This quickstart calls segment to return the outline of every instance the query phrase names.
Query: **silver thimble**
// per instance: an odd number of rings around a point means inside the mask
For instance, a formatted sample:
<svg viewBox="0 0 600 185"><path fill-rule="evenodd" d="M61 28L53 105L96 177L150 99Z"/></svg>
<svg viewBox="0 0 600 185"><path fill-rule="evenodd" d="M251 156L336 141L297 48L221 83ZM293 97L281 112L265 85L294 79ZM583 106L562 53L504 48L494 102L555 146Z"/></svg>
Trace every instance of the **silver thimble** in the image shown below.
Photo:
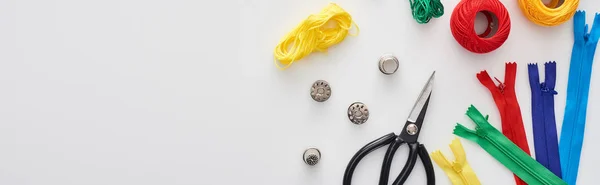
<svg viewBox="0 0 600 185"><path fill-rule="evenodd" d="M369 116L369 111L366 105L360 102L353 102L348 108L348 117L352 123L357 124L359 125L364 123L368 120Z"/></svg>
<svg viewBox="0 0 600 185"><path fill-rule="evenodd" d="M389 75L393 74L397 71L399 67L399 63L398 59L394 56L389 54L386 54L379 59L379 70L384 74Z"/></svg>
<svg viewBox="0 0 600 185"><path fill-rule="evenodd" d="M331 95L331 89L327 81L321 80L317 80L312 85L310 94L313 100L314 100L318 102L323 102L329 99Z"/></svg>
<svg viewBox="0 0 600 185"><path fill-rule="evenodd" d="M321 154L319 150L315 148L309 148L307 149L306 149L303 155L303 159L305 163L311 166L312 166L316 165L319 161L321 157Z"/></svg>

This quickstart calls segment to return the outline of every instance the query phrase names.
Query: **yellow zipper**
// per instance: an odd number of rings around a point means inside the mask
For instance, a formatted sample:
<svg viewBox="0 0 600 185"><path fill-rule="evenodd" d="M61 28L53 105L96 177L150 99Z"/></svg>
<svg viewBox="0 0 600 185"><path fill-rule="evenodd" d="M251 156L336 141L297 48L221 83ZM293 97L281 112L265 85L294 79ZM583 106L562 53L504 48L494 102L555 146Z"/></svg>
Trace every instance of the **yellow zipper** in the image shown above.
<svg viewBox="0 0 600 185"><path fill-rule="evenodd" d="M455 157L455 161L450 162L439 150L432 152L431 157L440 168L442 168L451 181L453 185L481 185L481 184L475 173L472 169L468 163L466 159L466 154L462 145L459 139L455 138L450 145L450 147Z"/></svg>

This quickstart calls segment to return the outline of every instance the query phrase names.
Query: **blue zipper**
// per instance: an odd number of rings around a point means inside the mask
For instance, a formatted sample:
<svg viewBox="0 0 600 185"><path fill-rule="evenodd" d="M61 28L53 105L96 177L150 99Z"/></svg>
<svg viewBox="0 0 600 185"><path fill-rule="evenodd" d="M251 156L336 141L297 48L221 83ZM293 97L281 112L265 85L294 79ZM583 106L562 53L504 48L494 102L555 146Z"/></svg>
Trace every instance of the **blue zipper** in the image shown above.
<svg viewBox="0 0 600 185"><path fill-rule="evenodd" d="M578 170L583 142L587 109L588 98L593 61L598 40L600 37L600 15L596 13L590 34L588 31L588 26L585 22L585 11L577 11L574 16L574 42L569 72L567 92L567 101L565 109L563 124L561 133L559 149L562 174L563 179L570 185L575 185L577 180Z"/></svg>
<svg viewBox="0 0 600 185"><path fill-rule="evenodd" d="M540 83L538 68L537 64L528 64L529 80L531 89L532 103L532 118L536 159L541 164L559 177L562 175L558 147L558 142L556 124L554 106L554 96L558 93L554 90L556 81L556 62L549 62L545 64L545 82Z"/></svg>

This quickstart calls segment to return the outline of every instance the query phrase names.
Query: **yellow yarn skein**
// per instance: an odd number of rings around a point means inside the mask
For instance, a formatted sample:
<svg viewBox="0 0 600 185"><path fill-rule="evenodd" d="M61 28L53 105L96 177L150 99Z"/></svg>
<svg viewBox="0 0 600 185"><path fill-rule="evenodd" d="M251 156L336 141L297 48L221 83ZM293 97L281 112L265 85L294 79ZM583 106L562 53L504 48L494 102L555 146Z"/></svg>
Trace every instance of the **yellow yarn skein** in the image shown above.
<svg viewBox="0 0 600 185"><path fill-rule="evenodd" d="M519 5L522 11L527 18L533 22L539 25L546 26L554 26L559 25L567 21L573 17L579 4L579 0L564 0L564 3L558 7L557 6L561 0L552 0L547 6L540 0L518 0Z"/></svg>
<svg viewBox="0 0 600 185"><path fill-rule="evenodd" d="M328 48L343 41L348 34L353 24L355 25L358 33L358 28L353 21L351 15L335 3L331 3L318 14L311 15L285 36L276 47L274 52L275 60L275 65L282 70L287 69L294 62L301 59L314 51L326 52ZM278 61L285 66L280 66L277 61Z"/></svg>

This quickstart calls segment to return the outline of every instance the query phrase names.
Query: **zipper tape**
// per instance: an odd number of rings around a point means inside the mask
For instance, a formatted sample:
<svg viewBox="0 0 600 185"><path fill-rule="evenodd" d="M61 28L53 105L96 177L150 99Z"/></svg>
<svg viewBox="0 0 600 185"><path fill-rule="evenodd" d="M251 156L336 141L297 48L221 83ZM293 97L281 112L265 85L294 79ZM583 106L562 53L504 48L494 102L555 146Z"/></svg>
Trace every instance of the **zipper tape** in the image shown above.
<svg viewBox="0 0 600 185"><path fill-rule="evenodd" d="M562 175L558 147L558 142L556 124L554 106L554 95L558 94L555 90L556 76L556 62L549 62L544 64L545 70L545 82L540 83L539 73L537 64L529 64L528 66L529 80L531 89L532 105L532 121L536 159L540 163L559 177Z"/></svg>
<svg viewBox="0 0 600 185"><path fill-rule="evenodd" d="M567 99L561 133L559 149L562 174L563 178L571 185L575 185L577 180L578 170L583 143L589 92L593 60L598 40L600 36L600 16L597 12L590 32L588 33L589 26L585 22L585 11L576 11L574 18L574 41L569 72L567 91Z"/></svg>
<svg viewBox="0 0 600 185"><path fill-rule="evenodd" d="M476 125L476 130L471 130L458 123L454 130L454 134L477 143L479 145L492 156L528 184L535 185L569 185L527 154L527 153L521 149L490 124L487 120L487 116L485 117L471 104L466 114Z"/></svg>
<svg viewBox="0 0 600 185"><path fill-rule="evenodd" d="M584 36L587 29L587 25L585 25L585 14L578 11L574 16L573 20L574 26L574 40L568 78L566 103L561 133L559 144L559 149L561 165L561 169L563 173L563 177L567 182L571 182L571 174L566 171L569 164L569 159L571 154L572 142L575 126L575 119L578 100L578 88L580 85L579 75L581 72L581 68L585 42L584 40Z"/></svg>
<svg viewBox="0 0 600 185"><path fill-rule="evenodd" d="M469 164L466 159L466 154L462 145L459 138L455 138L450 145L450 147L455 157L455 161L450 162L444 155L441 151L437 150L431 153L431 157L440 168L442 168L451 181L453 185L481 185L481 184L475 173Z"/></svg>
<svg viewBox="0 0 600 185"><path fill-rule="evenodd" d="M515 87L517 64L513 62L505 64L505 78L504 83L495 78L500 84L497 86L486 71L482 71L476 75L481 84L488 88L500 113L502 125L502 133L528 154L530 154L529 145L528 145L519 104L516 96ZM517 185L527 185L523 180L519 179L516 174L514 177Z"/></svg>

